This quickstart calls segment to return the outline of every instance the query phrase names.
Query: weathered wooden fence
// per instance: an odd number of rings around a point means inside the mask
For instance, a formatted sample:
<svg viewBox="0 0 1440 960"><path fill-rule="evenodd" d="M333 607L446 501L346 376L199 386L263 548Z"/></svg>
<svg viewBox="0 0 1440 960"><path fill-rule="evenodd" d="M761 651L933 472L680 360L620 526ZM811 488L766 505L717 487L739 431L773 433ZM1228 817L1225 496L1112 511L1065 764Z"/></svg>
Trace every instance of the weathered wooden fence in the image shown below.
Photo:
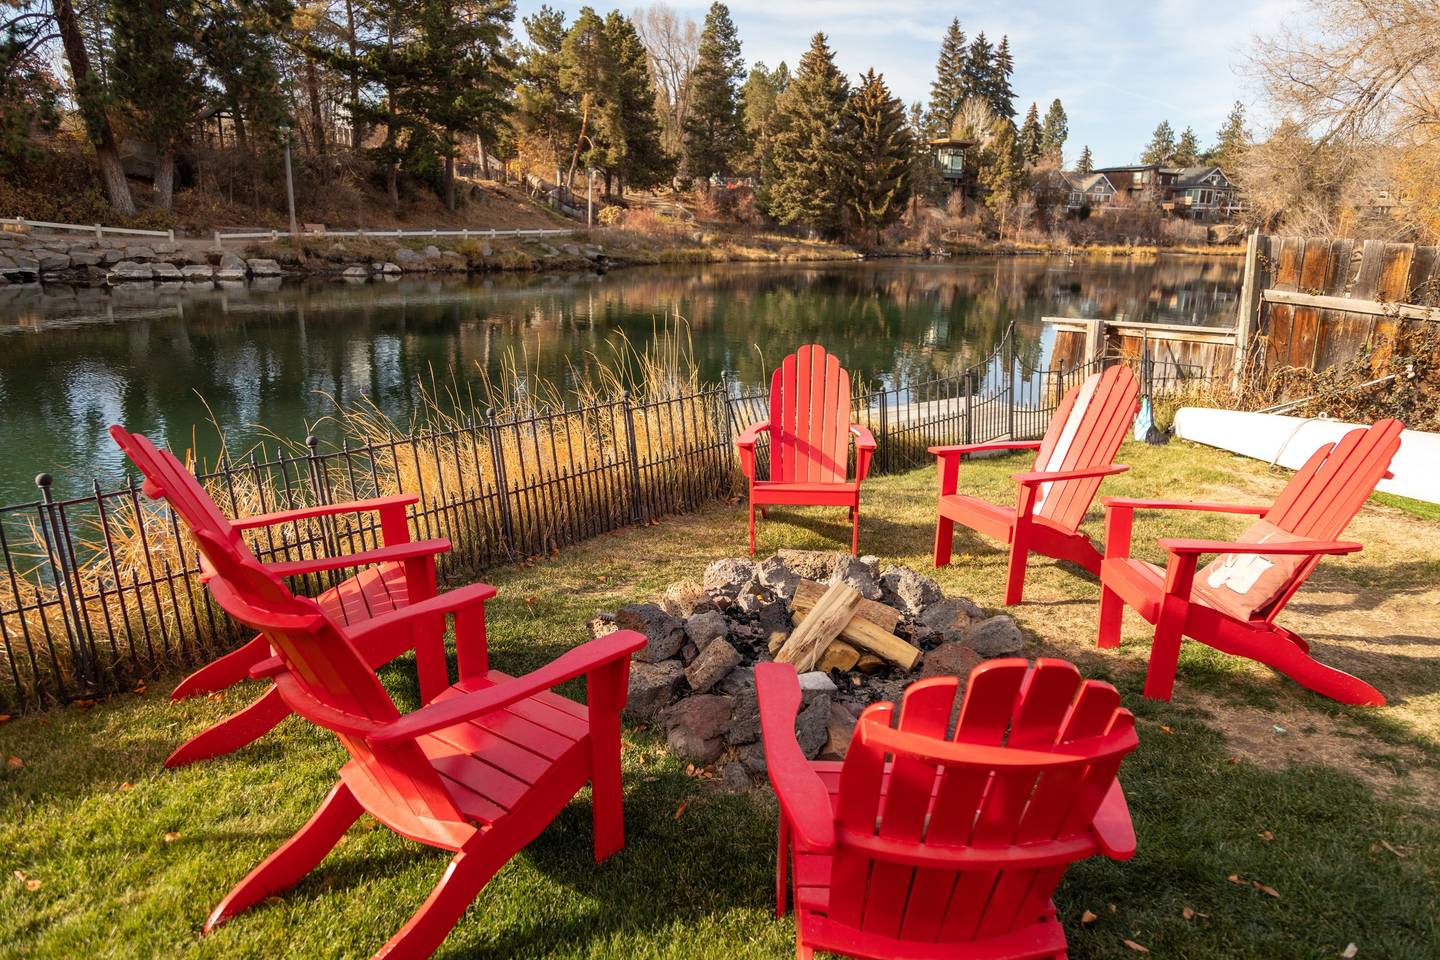
<svg viewBox="0 0 1440 960"><path fill-rule="evenodd" d="M1144 392L1148 395L1162 395L1229 375L1235 355L1236 335L1234 329L1186 325L1046 317L1042 321L1054 331L1054 341L1049 357L1049 369L1056 371L1080 365L1101 365L1111 362L1123 362L1135 369L1144 381Z"/></svg>
<svg viewBox="0 0 1440 960"><path fill-rule="evenodd" d="M1440 247L1381 241L1251 235L1236 331L1238 347L1236 365L1250 359L1260 370L1293 367L1320 372L1366 355L1373 371L1385 365L1398 338L1419 324L1431 335L1440 331Z"/></svg>
<svg viewBox="0 0 1440 960"><path fill-rule="evenodd" d="M226 460L200 478L231 517L408 491L420 497L410 519L414 536L448 538L455 547L440 563L451 581L496 564L547 554L601 533L687 511L734 492L738 477L732 439L736 428L766 416L766 395L719 386L638 400L620 397L580 407L541 410L517 417L473 416L438 428L325 450L313 439L243 461ZM171 511L143 497L135 480L109 490L92 481L90 496L62 500L52 497L50 477L42 476L37 499L0 509L0 714L104 695L149 676L205 662L245 639L211 601L201 584L196 552ZM1013 329L991 355L955 375L861 390L852 398L855 420L870 427L879 444L876 472L905 470L929 462L928 445L1040 436L1062 393L1095 367L1080 363L1040 369L1038 343L1017 344ZM379 531L368 518L335 517L249 535L261 560L297 559L379 546ZM325 577L310 577L296 587L312 594L331 585Z"/></svg>

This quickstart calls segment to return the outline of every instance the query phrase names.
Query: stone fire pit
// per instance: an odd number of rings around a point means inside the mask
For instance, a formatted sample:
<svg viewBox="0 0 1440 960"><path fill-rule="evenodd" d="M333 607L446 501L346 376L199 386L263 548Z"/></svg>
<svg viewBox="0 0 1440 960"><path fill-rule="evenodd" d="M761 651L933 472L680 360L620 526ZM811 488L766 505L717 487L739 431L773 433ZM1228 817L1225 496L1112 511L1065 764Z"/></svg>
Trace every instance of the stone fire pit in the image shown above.
<svg viewBox="0 0 1440 960"><path fill-rule="evenodd" d="M893 607L899 614L893 633L923 652L912 671L871 656L862 659L856 670L807 671L799 676L804 698L795 726L800 745L808 758L841 759L846 751L857 716L870 702L899 700L906 686L918 678L948 674L963 677L984 658L1021 654L1025 641L1014 621L1006 615L988 617L968 598L945 598L934 580L903 566L880 567L879 559L834 552L781 550L761 563L739 557L716 560L707 566L700 581L687 580L672 584L656 602L635 604L596 616L589 626L594 636L629 628L645 634L648 645L633 656L626 715L662 726L670 749L705 769L712 769L729 788L744 789L766 775L753 665L770 659L793 630L792 605L801 579L828 586L840 581L858 590L863 598Z"/></svg>

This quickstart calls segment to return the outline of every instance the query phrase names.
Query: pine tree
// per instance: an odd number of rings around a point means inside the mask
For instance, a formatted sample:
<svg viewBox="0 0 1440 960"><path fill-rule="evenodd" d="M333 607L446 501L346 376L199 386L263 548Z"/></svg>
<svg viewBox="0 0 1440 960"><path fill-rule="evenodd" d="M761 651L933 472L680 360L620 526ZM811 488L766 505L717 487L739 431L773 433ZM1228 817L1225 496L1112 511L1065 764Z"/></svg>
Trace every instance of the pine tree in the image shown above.
<svg viewBox="0 0 1440 960"><path fill-rule="evenodd" d="M1245 108L1243 102L1236 100L1226 120L1217 133L1217 143L1205 156L1205 162L1218 166L1233 176L1242 155L1249 143L1250 136L1245 124Z"/></svg>
<svg viewBox="0 0 1440 960"><path fill-rule="evenodd" d="M625 186L647 188L659 185L670 177L675 163L661 145L661 124L656 111L657 96L650 74L647 53L631 20L616 10L606 16L605 29L616 71L610 94L616 105L623 149L611 152L618 154L606 176L606 194L611 194L611 171L620 178L622 197Z"/></svg>
<svg viewBox="0 0 1440 960"><path fill-rule="evenodd" d="M892 95L883 78L871 69L862 76L860 85L848 98L843 119L843 135L846 149L840 156L843 197L853 226L873 244L878 244L880 229L901 217L910 194L910 174L913 146L902 102Z"/></svg>
<svg viewBox="0 0 1440 960"><path fill-rule="evenodd" d="M836 160L845 148L840 136L841 122L848 94L848 83L838 69L824 33L817 33L799 63L792 81L777 102L775 131L772 148L776 174L769 193L769 213L781 223L802 225L818 231L833 231L838 224L842 198L834 175Z"/></svg>
<svg viewBox="0 0 1440 960"><path fill-rule="evenodd" d="M936 78L931 85L928 111L925 116L925 132L927 140L946 136L965 96L964 73L967 47L965 34L961 28L959 20L954 18L948 28L942 42L936 69Z"/></svg>
<svg viewBox="0 0 1440 960"><path fill-rule="evenodd" d="M1193 129L1187 126L1177 141L1172 161L1175 166L1182 167L1189 167L1197 165L1200 161L1200 151L1198 139Z"/></svg>
<svg viewBox="0 0 1440 960"><path fill-rule="evenodd" d="M615 158L612 146L623 137L619 129L620 118L617 107L610 95L617 69L603 23L592 7L583 7L564 38L561 51L560 80L563 89L578 104L579 126L571 151L566 183L573 184L575 172L579 166L608 168Z"/></svg>
<svg viewBox="0 0 1440 960"><path fill-rule="evenodd" d="M706 179L715 174L728 173L739 160L744 138L744 119L740 107L739 88L744 76L740 42L728 9L723 3L715 2L709 8L701 35L698 58L690 79L691 100L684 124L682 174L691 179Z"/></svg>
<svg viewBox="0 0 1440 960"><path fill-rule="evenodd" d="M1014 125L999 117L994 123L989 141L982 150L977 177L986 204L996 217L999 231L1003 235L1025 184L1025 167Z"/></svg>
<svg viewBox="0 0 1440 960"><path fill-rule="evenodd" d="M756 62L752 67L741 90L742 115L748 152L743 162L750 173L763 186L773 175L771 144L777 100L789 82L788 66L783 62L771 72L763 62Z"/></svg>
<svg viewBox="0 0 1440 960"><path fill-rule="evenodd" d="M912 145L910 175L912 197L939 198L942 192L943 183L934 156L928 143L926 110L922 102L916 100L909 109L908 120Z"/></svg>
<svg viewBox="0 0 1440 960"><path fill-rule="evenodd" d="M1042 156L1055 158L1058 162L1062 156L1065 142L1068 137L1068 118L1060 100L1056 98L1051 103L1043 122L1039 145Z"/></svg>
<svg viewBox="0 0 1440 960"><path fill-rule="evenodd" d="M1009 47L1008 36L1003 36L993 58L990 80L986 94L989 101L996 114L1003 119L1012 121L1015 114L1014 103L1014 92L1010 81L1014 71L1014 59Z"/></svg>
<svg viewBox="0 0 1440 960"><path fill-rule="evenodd" d="M529 43L522 49L516 74L516 117L521 135L533 145L529 151L554 165L560 165L577 137L580 119L578 103L561 82L564 40L568 32L564 13L543 4L536 13L524 18L523 22Z"/></svg>
<svg viewBox="0 0 1440 960"><path fill-rule="evenodd" d="M1038 163L1043 154L1042 144L1044 135L1039 118L1037 104L1032 102L1019 129L1017 140L1019 149L1024 162L1030 165Z"/></svg>
<svg viewBox="0 0 1440 960"><path fill-rule="evenodd" d="M1093 159L1091 151L1087 144L1083 148L1076 166L1076 172L1082 175L1087 175L1093 172Z"/></svg>
<svg viewBox="0 0 1440 960"><path fill-rule="evenodd" d="M1170 163L1175 153L1176 146L1174 131L1168 121L1162 121L1156 128L1149 143L1141 157L1142 164L1151 165L1165 165Z"/></svg>
<svg viewBox="0 0 1440 960"><path fill-rule="evenodd" d="M971 97L982 99L994 109L990 94L993 88L994 50L982 31L972 41L967 51L961 73L962 89L963 93L961 100Z"/></svg>

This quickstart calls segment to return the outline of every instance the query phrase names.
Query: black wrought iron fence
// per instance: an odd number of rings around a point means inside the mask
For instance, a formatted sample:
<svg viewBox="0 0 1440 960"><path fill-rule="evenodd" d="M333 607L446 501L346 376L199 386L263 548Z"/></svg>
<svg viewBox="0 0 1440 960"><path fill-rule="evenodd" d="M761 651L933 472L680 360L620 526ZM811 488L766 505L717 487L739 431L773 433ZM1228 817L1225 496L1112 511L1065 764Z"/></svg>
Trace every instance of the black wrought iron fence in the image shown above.
<svg viewBox="0 0 1440 960"><path fill-rule="evenodd" d="M626 397L511 416L477 415L436 428L325 448L314 440L236 461L225 460L199 477L225 512L236 517L403 492L419 496L409 518L413 537L450 539L454 549L439 561L447 579L509 561L543 555L606 531L693 509L736 490L735 432L768 414L765 395L718 386L641 400ZM95 481L89 496L56 500L42 475L37 499L0 510L0 714L109 694L163 671L203 663L245 639L209 599L198 579L198 556L169 509L144 497L135 479L108 491ZM1040 437L1063 393L1092 370L1085 368L1043 370L1017 351L1013 330L991 355L956 374L855 393L854 420L868 427L879 441L874 472L898 472L929 463L929 445ZM297 560L382 546L377 518L342 514L246 534L261 560ZM315 574L296 586L317 593L334 581ZM762 475L768 467L763 441L756 455Z"/></svg>

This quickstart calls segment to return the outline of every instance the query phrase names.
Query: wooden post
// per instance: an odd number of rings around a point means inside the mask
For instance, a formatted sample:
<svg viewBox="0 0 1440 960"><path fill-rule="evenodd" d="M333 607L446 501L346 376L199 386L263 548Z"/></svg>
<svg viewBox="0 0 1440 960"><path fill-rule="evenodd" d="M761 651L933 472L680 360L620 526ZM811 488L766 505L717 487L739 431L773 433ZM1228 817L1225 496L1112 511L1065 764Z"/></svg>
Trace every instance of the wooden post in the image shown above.
<svg viewBox="0 0 1440 960"><path fill-rule="evenodd" d="M1240 375L1249 350L1256 323L1260 300L1257 278L1259 230L1251 232L1247 242L1246 255L1242 284L1237 311L1234 356L1232 367L1232 385L1238 387Z"/></svg>

